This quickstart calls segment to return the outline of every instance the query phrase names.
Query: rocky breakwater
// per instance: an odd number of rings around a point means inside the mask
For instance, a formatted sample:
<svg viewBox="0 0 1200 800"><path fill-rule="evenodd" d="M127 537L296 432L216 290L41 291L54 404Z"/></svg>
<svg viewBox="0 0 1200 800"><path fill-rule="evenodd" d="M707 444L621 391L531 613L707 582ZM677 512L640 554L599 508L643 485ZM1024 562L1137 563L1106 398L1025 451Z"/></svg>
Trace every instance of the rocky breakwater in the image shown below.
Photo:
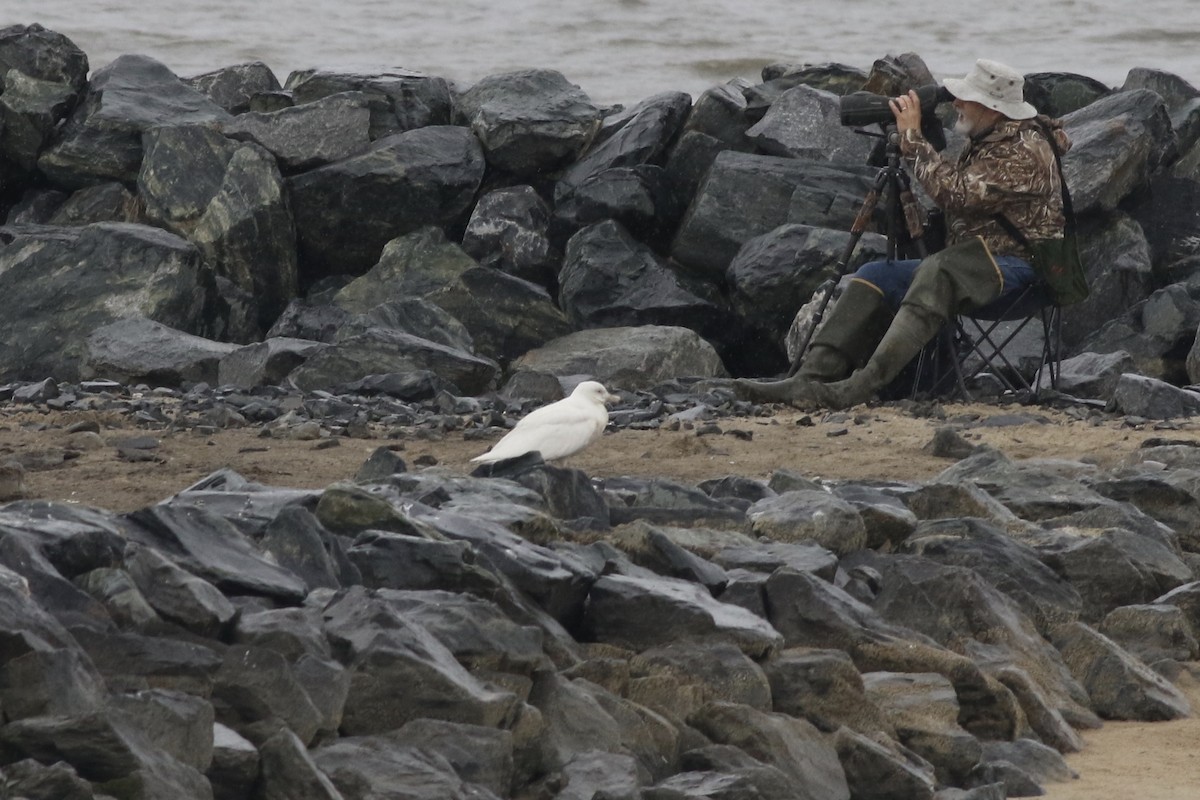
<svg viewBox="0 0 1200 800"><path fill-rule="evenodd" d="M469 476L407 467L383 451L351 481L312 491L256 484L226 470L132 514L30 499L1 506L0 762L9 796L30 798L747 798L997 798L1070 776L1060 757L1103 719L1171 719L1190 712L1171 680L1197 658L1197 449L1165 441L1117 473L1063 460L1014 462L995 452L974 453L930 482L831 483L779 470L766 482L735 475L694 487L646 478L601 479L540 463L504 464ZM86 56L65 38L33 25L0 30L1 375L14 401L96 409L136 382L206 401L206 426L322 414L347 435L376 416L484 431L520 412L504 399L562 392L558 379L588 374L629 398L617 424L653 424L665 413L762 413L681 376L708 378L781 369L790 318L834 262L873 174L864 140L837 124L838 92L929 82L918 57L883 59L871 69L772 66L757 85L733 80L695 98L671 92L619 109L600 109L560 74L542 70L493 76L467 88L401 70L375 75L295 72L282 86L262 63L182 79L151 59L131 54L89 73ZM1135 69L1119 90L1067 73L1030 76L1031 97L1076 138L1066 166L1083 224L1093 296L1067 311L1068 388L1128 412L1165 417L1194 413L1189 372L1198 316L1193 287L1197 92L1174 75ZM144 425L180 424L151 403L133 412ZM881 237L868 235L859 257L881 252Z"/></svg>
<svg viewBox="0 0 1200 800"><path fill-rule="evenodd" d="M69 39L33 24L0 29L0 294L0 380L110 380L168 385L232 383L246 389L289 381L307 390L334 388L365 379L430 372L468 396L492 390L523 370L587 375L632 390L679 376L768 375L783 370L792 318L835 264L875 174L874 141L839 124L839 95L862 89L888 94L932 80L919 55L886 56L867 69L843 65L771 65L758 83L735 78L698 96L668 91L621 107L600 107L560 73L539 69L489 76L468 87L402 69L368 74L312 69L294 72L281 84L267 65L254 61L183 79L149 57L128 54L95 69ZM1200 380L1200 354L1192 353L1200 314L1193 266L1197 260L1200 92L1176 75L1134 68L1121 88L1066 72L1027 75L1028 99L1046 114L1061 117L1075 144L1064 161L1081 224L1092 297L1066 311L1063 335L1070 366L1063 391L1137 413L1147 392L1163 395L1155 414L1195 413L1196 395L1171 391ZM868 231L855 251L858 261L882 254L885 238ZM963 142L947 130L951 151Z"/></svg>
<svg viewBox="0 0 1200 800"><path fill-rule="evenodd" d="M161 501L125 514L63 502L23 500L0 505L0 770L5 796L30 800L488 799L981 800L1032 795L1073 775L1064 760L1102 720L1172 720L1192 712L1174 681L1200 678L1200 447L1152 440L1118 470L1056 459L1015 460L980 447L927 481L828 481L780 468L763 480L732 474L693 486L656 478L596 478L532 458L481 467L469 475L435 466L412 470L384 445L348 480L314 490L265 485L224 469ZM294 395L264 431L290 426L480 429L505 407L487 399L454 407L448 395L409 403L358 396ZM198 388L182 395L130 393L115 384L64 386L51 398L33 383L15 388L10 405L125 411L148 428L208 425L251 414L246 398ZM613 413L614 425L724 424L769 411L699 382L623 394Z"/></svg>

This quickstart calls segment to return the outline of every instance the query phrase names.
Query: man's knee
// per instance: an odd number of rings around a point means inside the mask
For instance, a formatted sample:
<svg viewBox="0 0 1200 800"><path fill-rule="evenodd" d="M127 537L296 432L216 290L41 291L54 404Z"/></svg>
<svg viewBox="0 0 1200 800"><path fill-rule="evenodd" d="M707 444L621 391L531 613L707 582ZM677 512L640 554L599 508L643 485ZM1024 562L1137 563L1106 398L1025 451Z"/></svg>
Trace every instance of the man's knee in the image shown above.
<svg viewBox="0 0 1200 800"><path fill-rule="evenodd" d="M866 282L877 287L882 285L886 276L886 271L889 266L887 261L872 261L864 264L856 270L853 277Z"/></svg>

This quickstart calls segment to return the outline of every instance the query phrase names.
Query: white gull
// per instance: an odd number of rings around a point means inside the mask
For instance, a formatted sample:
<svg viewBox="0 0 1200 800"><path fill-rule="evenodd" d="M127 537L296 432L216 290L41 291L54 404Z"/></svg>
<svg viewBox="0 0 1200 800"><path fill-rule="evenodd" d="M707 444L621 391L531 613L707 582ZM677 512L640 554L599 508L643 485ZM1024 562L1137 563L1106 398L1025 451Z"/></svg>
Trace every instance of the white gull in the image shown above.
<svg viewBox="0 0 1200 800"><path fill-rule="evenodd" d="M582 450L602 434L608 420L607 402L618 402L620 398L610 393L600 382L585 381L580 383L568 397L532 411L521 420L487 452L472 459L473 462L491 463L537 451L546 462L567 457Z"/></svg>

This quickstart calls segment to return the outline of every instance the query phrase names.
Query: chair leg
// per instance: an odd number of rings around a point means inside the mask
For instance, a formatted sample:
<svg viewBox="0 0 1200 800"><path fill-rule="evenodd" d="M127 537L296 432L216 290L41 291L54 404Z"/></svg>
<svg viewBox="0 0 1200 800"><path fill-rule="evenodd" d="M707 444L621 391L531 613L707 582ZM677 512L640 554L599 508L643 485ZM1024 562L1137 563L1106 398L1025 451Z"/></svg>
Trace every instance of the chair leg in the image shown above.
<svg viewBox="0 0 1200 800"><path fill-rule="evenodd" d="M968 316L957 317L943 327L938 335L922 352L917 363L917 373L913 380L910 395L914 400L922 389L922 377L930 375L927 392L930 396L959 397L970 403L974 398L967 384L987 369L995 376L1004 391L1023 396L1029 402L1040 402L1045 377L1052 389L1058 390L1061 364L1061 308L1044 304L1026 316L1013 318L1004 312L995 319L979 319ZM1031 383L1005 351L1027 326L1036 324L1034 320L1040 322L1042 337L1039 363ZM1035 288L1031 287L1009 306L1009 312L1021 306ZM1004 321L1017 323L1006 335L998 329ZM978 357L979 364L970 367L967 361Z"/></svg>
<svg viewBox="0 0 1200 800"><path fill-rule="evenodd" d="M967 348L963 355L963 361L974 355L981 361L973 369L962 368L967 381L990 369L1005 390L1016 395L1024 394L1029 402L1039 402L1045 377L1054 391L1058 389L1061 361L1061 308L1048 304L1029 316L1019 320L1013 330L1001 338L996 331L1003 320L983 321L968 317L960 321L964 326ZM1042 338L1037 369L1031 383L1005 351L1012 342L1036 318L1040 324Z"/></svg>

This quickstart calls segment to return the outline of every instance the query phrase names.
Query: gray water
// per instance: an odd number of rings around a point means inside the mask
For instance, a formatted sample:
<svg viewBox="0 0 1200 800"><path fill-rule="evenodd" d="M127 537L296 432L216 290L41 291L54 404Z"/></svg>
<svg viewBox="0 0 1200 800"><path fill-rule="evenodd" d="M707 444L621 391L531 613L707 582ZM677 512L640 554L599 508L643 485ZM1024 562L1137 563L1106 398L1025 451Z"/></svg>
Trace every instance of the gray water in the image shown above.
<svg viewBox="0 0 1200 800"><path fill-rule="evenodd" d="M1165 69L1200 87L1200 3L1195 0L1039 0L1035 2L924 0L841 0L837 3L770 0L324 0L2 0L0 25L39 23L68 36L87 53L93 70L126 53L154 56L183 77L246 61L264 61L283 82L292 70L310 68L401 68L442 76L465 85L489 74L530 67L556 68L599 103L631 103L662 90L682 90L694 95L737 76L757 80L765 64L838 62L867 69L879 57L911 51L921 56L937 78L962 75L979 56L1001 60L1024 72L1063 71L1085 75L1118 87L1132 67Z"/></svg>

